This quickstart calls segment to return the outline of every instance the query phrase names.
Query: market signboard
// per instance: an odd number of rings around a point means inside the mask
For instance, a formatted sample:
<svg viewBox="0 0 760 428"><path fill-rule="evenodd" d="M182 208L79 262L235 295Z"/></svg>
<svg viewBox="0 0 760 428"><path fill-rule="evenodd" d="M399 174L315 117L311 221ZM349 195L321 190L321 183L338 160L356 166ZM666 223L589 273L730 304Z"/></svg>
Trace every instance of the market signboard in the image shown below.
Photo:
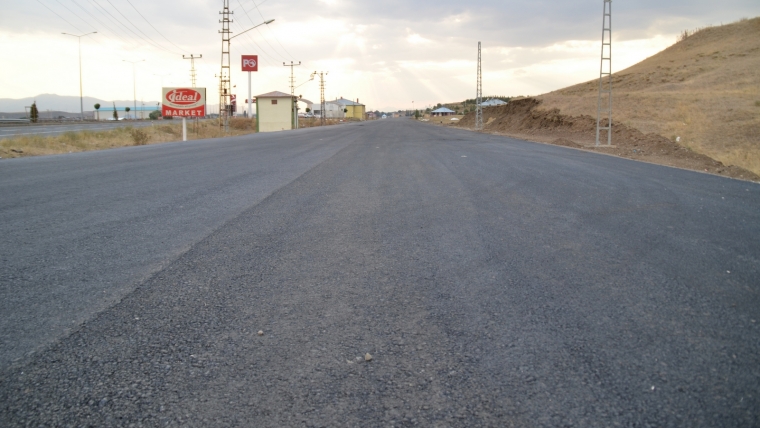
<svg viewBox="0 0 760 428"><path fill-rule="evenodd" d="M206 113L206 88L162 88L162 115L176 117L205 117Z"/></svg>

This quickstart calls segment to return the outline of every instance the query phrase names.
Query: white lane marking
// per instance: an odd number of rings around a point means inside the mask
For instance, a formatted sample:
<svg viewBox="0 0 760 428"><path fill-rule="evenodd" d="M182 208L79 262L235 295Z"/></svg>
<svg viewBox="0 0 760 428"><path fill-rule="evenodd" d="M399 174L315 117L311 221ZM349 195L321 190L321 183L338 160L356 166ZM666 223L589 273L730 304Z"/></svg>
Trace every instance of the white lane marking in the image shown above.
<svg viewBox="0 0 760 428"><path fill-rule="evenodd" d="M465 158L468 156L463 155L460 157Z"/></svg>

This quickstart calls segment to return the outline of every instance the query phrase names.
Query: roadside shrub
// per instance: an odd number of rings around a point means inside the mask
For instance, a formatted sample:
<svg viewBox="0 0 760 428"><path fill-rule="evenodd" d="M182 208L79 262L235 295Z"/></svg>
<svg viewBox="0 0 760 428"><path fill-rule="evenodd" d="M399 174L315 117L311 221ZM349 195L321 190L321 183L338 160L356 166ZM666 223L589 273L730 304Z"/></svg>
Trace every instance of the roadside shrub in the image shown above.
<svg viewBox="0 0 760 428"><path fill-rule="evenodd" d="M250 119L238 118L231 118L229 123L231 128L233 129L240 130L245 130L250 129L252 124L252 120Z"/></svg>
<svg viewBox="0 0 760 428"><path fill-rule="evenodd" d="M144 130L137 128L130 130L130 134L135 146L136 145L145 145L149 138L148 134Z"/></svg>
<svg viewBox="0 0 760 428"><path fill-rule="evenodd" d="M755 105L756 107L760 107L760 101L755 101Z"/></svg>
<svg viewBox="0 0 760 428"><path fill-rule="evenodd" d="M158 128L160 131L166 133L174 135L179 135L179 131L173 127L169 125L163 125Z"/></svg>

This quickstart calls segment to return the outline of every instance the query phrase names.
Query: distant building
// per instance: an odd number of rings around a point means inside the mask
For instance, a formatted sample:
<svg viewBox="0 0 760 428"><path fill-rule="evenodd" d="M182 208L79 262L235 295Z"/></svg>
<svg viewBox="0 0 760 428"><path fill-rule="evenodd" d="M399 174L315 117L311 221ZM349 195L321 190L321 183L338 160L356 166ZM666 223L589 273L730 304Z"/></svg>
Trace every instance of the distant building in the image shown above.
<svg viewBox="0 0 760 428"><path fill-rule="evenodd" d="M499 99L490 99L483 102L482 101L482 106L485 107L504 105L508 103L504 101Z"/></svg>
<svg viewBox="0 0 760 428"><path fill-rule="evenodd" d="M257 119L256 124L257 128L257 132L269 132L287 130L292 129L294 120L293 115L293 97L287 93L276 91L259 95L255 99L256 105Z"/></svg>
<svg viewBox="0 0 760 428"><path fill-rule="evenodd" d="M346 99L341 97L341 98L331 101L326 102L327 118L351 118L361 120L365 120L366 107L358 102Z"/></svg>
<svg viewBox="0 0 760 428"><path fill-rule="evenodd" d="M455 114L455 111L452 110L445 107L442 107L432 111L431 114L433 116L447 116Z"/></svg>

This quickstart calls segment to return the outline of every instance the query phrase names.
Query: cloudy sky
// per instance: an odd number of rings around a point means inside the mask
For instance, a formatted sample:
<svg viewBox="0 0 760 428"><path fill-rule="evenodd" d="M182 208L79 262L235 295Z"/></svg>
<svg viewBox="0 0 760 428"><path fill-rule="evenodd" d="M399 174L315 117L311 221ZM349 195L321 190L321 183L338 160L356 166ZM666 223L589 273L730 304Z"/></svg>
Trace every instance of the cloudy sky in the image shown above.
<svg viewBox="0 0 760 428"><path fill-rule="evenodd" d="M477 44L481 40L485 95L535 95L598 77L603 0L404 0L229 0L230 9L234 11L233 35L271 18L276 21L232 40L233 91L243 100L247 92L247 75L240 71L240 54L259 54L261 70L253 75L253 95L276 90L288 92L289 70L282 62L302 61L296 69L296 93L317 102L320 94L317 81L307 82L312 71L327 71L326 98L357 98L370 109L387 111L471 98L475 95ZM124 61L146 60L135 65L137 100L159 100L161 86L189 86L189 62L182 55L203 54L197 63L199 87L208 87L209 104L216 104L221 44L219 19L224 0L27 0L20 2L4 2L0 16L0 98L22 98L40 94L79 95L78 40L61 32L80 34L95 31L99 33L82 38L82 64L85 95L108 100L133 98L132 65ZM613 68L617 71L634 64L674 43L679 31L760 15L760 0L618 0L613 2ZM79 111L77 102L70 111Z"/></svg>

